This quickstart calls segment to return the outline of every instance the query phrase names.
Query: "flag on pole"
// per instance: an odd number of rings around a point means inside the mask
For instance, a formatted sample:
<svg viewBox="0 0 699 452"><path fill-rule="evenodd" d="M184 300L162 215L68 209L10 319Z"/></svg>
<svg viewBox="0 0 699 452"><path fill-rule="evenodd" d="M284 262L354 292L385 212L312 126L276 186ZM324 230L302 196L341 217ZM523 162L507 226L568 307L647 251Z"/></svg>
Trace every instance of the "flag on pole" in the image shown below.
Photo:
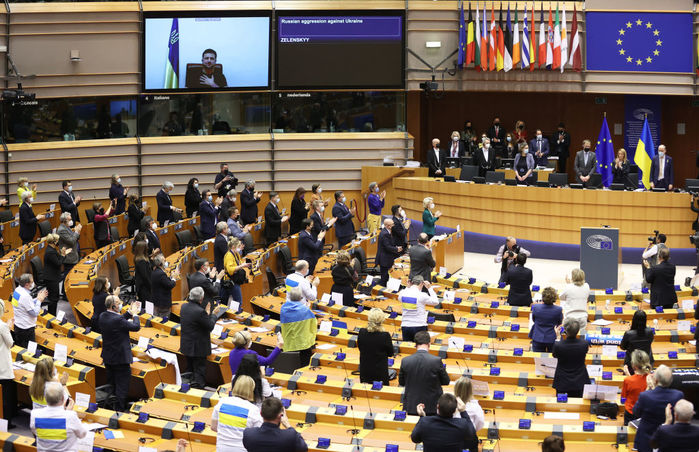
<svg viewBox="0 0 699 452"><path fill-rule="evenodd" d="M558 4L555 18L555 22L553 38L553 60L552 69L558 69L561 65L561 39L560 28L559 15Z"/></svg>
<svg viewBox="0 0 699 452"><path fill-rule="evenodd" d="M546 68L550 70L552 68L553 62L554 37L553 20L552 11L550 7L549 9L548 26L547 30L546 49Z"/></svg>
<svg viewBox="0 0 699 452"><path fill-rule="evenodd" d="M541 5L540 18L540 22L538 52L538 65L540 68L546 64L547 43L547 39L546 24L544 20L544 14L543 1Z"/></svg>
<svg viewBox="0 0 699 452"><path fill-rule="evenodd" d="M496 26L496 67L497 71L504 69L505 50L504 39L503 27L502 6L500 2L499 19Z"/></svg>
<svg viewBox="0 0 699 452"><path fill-rule="evenodd" d="M168 43L168 58L166 62L166 66L164 82L164 89L175 89L179 88L179 38L178 19L173 17Z"/></svg>
<svg viewBox="0 0 699 452"><path fill-rule="evenodd" d="M609 187L613 180L612 169L614 158L614 150L611 136L605 114L595 149L595 151L597 162L597 171L602 177L602 182L605 187Z"/></svg>
<svg viewBox="0 0 699 452"><path fill-rule="evenodd" d="M527 15L527 7L525 2L524 16L523 23L523 37L522 42L521 61L521 65L522 69L528 67L530 63L530 55L529 57L530 49L530 39L528 30Z"/></svg>
<svg viewBox="0 0 699 452"><path fill-rule="evenodd" d="M565 1L563 5L561 27L561 41L560 48L561 46L560 68L561 72L564 72L564 68L568 60L568 51L567 28L567 23L565 7Z"/></svg>
<svg viewBox="0 0 699 452"><path fill-rule="evenodd" d="M582 67L582 63L580 45L580 39L578 30L577 11L576 7L574 2L574 14L573 18L571 34L570 55L570 59L569 63L572 67L574 71L580 72Z"/></svg>
<svg viewBox="0 0 699 452"><path fill-rule="evenodd" d="M491 23L490 27L489 48L488 58L489 66L490 71L496 71L496 31L494 15L494 5L491 5Z"/></svg>
<svg viewBox="0 0 699 452"><path fill-rule="evenodd" d="M646 117L644 121L642 132L638 142L634 156L634 161L641 172L641 182L647 190L650 186L650 172L652 159L655 155L654 146L649 124Z"/></svg>
<svg viewBox="0 0 699 452"><path fill-rule="evenodd" d="M518 12L517 1L515 7L514 27L512 37L512 53L511 51L512 59L512 63L513 69L517 67L521 60L521 51L519 29L518 16ZM509 2L508 4L508 15L509 13Z"/></svg>
<svg viewBox="0 0 699 452"><path fill-rule="evenodd" d="M481 32L479 12L479 3L477 0L476 25L474 38L475 43L474 48L474 65L478 71L482 69L481 53L484 49L482 47L481 36Z"/></svg>
<svg viewBox="0 0 699 452"><path fill-rule="evenodd" d="M506 73L511 70L513 66L513 44L512 27L510 17L510 12L509 1L508 3L507 18L506 25L504 31L504 69Z"/></svg>
<svg viewBox="0 0 699 452"><path fill-rule="evenodd" d="M530 53L530 63L529 67L532 72L535 68L535 63L537 59L537 44L536 35L535 12L535 2L532 2L531 16L531 20L530 47L529 45Z"/></svg>
<svg viewBox="0 0 699 452"><path fill-rule="evenodd" d="M470 64L474 62L475 52L474 29L474 24L473 20L471 7L471 3L469 1L469 15L467 31L466 42L466 56L465 63L466 65Z"/></svg>
<svg viewBox="0 0 699 452"><path fill-rule="evenodd" d="M481 43L480 51L481 53L481 69L484 71L488 71L489 56L488 46L486 13L485 2L484 5L482 20Z"/></svg>
<svg viewBox="0 0 699 452"><path fill-rule="evenodd" d="M465 62L466 56L466 26L464 18L463 2L460 2L459 11L459 33L458 56L457 65L462 69Z"/></svg>

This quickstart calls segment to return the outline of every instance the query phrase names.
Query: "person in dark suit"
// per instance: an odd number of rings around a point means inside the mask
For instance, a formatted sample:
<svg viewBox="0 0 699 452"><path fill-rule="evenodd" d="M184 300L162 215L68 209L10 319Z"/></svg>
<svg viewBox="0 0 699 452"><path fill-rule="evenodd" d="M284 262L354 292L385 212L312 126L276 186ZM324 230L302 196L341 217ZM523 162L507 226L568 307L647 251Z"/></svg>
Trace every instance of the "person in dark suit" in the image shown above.
<svg viewBox="0 0 699 452"><path fill-rule="evenodd" d="M568 317L564 322L564 326L566 339L555 342L553 348L553 357L558 359L557 365L554 376L553 387L558 394L565 393L572 398L577 398L582 397L584 385L589 383L589 379L585 359L589 346L587 342L577 337L579 330L579 324L577 320Z"/></svg>
<svg viewBox="0 0 699 452"><path fill-rule="evenodd" d="M558 124L557 132L555 132L551 138L550 143L552 143L551 156L558 156L558 165L557 172L567 172L567 161L569 156L570 140L570 135L565 128L565 124L562 122Z"/></svg>
<svg viewBox="0 0 699 452"><path fill-rule="evenodd" d="M626 184L629 172L629 161L627 157L627 154L624 148L620 148L617 153L617 156L613 163L612 169L613 177L613 183Z"/></svg>
<svg viewBox="0 0 699 452"><path fill-rule="evenodd" d="M235 189L238 183L238 180L233 173L229 171L229 167L227 163L220 163L220 172L216 175L214 183L214 188L217 192L219 197L225 197L230 191Z"/></svg>
<svg viewBox="0 0 699 452"><path fill-rule="evenodd" d="M650 290L651 307L654 308L661 306L666 309L670 309L677 301L677 297L674 280L676 272L676 268L675 264L669 262L670 252L668 248L662 248L657 252L658 264L654 266L650 266L649 260L643 260L643 264L646 269L646 274L645 279L651 285Z"/></svg>
<svg viewBox="0 0 699 452"><path fill-rule="evenodd" d="M309 265L309 274L313 274L317 261L322 254L323 246L323 240L327 231L321 230L316 238L314 238L311 231L312 221L305 217L301 222L303 229L299 234L298 245L298 259L307 261Z"/></svg>
<svg viewBox="0 0 699 452"><path fill-rule="evenodd" d="M538 303L531 305L531 311L533 326L530 330L529 336L532 341L532 352L552 352L554 343L556 339L556 329L563 321L562 308L554 304L557 297L556 290L550 287L546 287L542 292L542 299L543 303Z"/></svg>
<svg viewBox="0 0 699 452"><path fill-rule="evenodd" d="M209 315L206 311L204 305L204 290L200 287L195 287L190 290L186 303L181 307L180 318L181 329L180 338L180 352L187 358L188 368L193 374L192 388L203 389L206 383L205 377L206 371L206 359L211 353L211 339L210 334L214 327L218 318L225 312L226 306L220 306Z"/></svg>
<svg viewBox="0 0 699 452"><path fill-rule="evenodd" d="M634 406L633 411L634 416L641 419L636 431L636 435L634 441L634 448L639 452L652 452L651 439L665 419L666 408L669 403L672 407L684 397L682 391L675 389L670 389L673 377L671 369L665 365L659 365L651 377L657 385L654 389L645 391L640 394L638 400Z"/></svg>
<svg viewBox="0 0 699 452"><path fill-rule="evenodd" d="M485 138L483 142L483 146L475 152L474 159L474 164L479 167L479 176L484 178L488 171L495 171L495 150L491 147L491 143L489 138Z"/></svg>
<svg viewBox="0 0 699 452"><path fill-rule="evenodd" d="M365 383L372 383L375 381L380 381L385 385L389 385L388 358L394 356L394 349L390 333L383 330L382 323L388 316L380 309L374 308L369 312L367 327L360 329L357 339L357 346L360 352L359 364L360 382Z"/></svg>
<svg viewBox="0 0 699 452"><path fill-rule="evenodd" d="M684 399L675 402L674 411L674 424L673 419L672 408L670 404L666 405L665 412L665 423L658 428L653 435L650 443L652 448L659 449L659 452L696 452L699 444L699 426L690 424L694 415L694 407L692 403Z"/></svg>
<svg viewBox="0 0 699 452"><path fill-rule="evenodd" d="M487 136L490 140L492 147L494 151L497 155L503 155L504 149L506 145L506 132L500 121L500 118L496 116L493 120L493 124L487 131Z"/></svg>
<svg viewBox="0 0 699 452"><path fill-rule="evenodd" d="M271 397L263 400L260 412L264 422L261 427L247 428L243 431L243 445L248 451L263 452L306 452L308 448L302 436L290 424L281 401L275 397ZM284 425L285 429L280 429L279 424Z"/></svg>
<svg viewBox="0 0 699 452"><path fill-rule="evenodd" d="M533 274L531 269L524 267L527 257L525 253L519 253L516 258L516 265L512 266L508 269L504 279L505 283L510 286L507 300L509 305L514 306L530 306L532 302L531 291L531 286L533 279Z"/></svg>
<svg viewBox="0 0 699 452"><path fill-rule="evenodd" d="M173 212L181 213L183 210L173 206L171 198L169 194L174 188L173 182L165 181L162 186L161 190L156 194L157 208L158 206L157 217L158 222L161 227L167 222L172 223L174 219Z"/></svg>
<svg viewBox="0 0 699 452"><path fill-rule="evenodd" d="M143 241L135 242L133 254L134 254L134 282L138 300L144 303L151 300L152 265L149 256L147 243Z"/></svg>
<svg viewBox="0 0 699 452"><path fill-rule="evenodd" d="M202 56L202 68L194 67L186 72L185 85L186 88L206 89L215 88L222 88L227 87L227 81L225 76L222 71L222 68L216 66L217 52L213 49L204 49Z"/></svg>
<svg viewBox="0 0 699 452"><path fill-rule="evenodd" d="M337 293L342 294L342 302L343 306L358 307L354 295L354 288L356 285L358 277L352 264L352 259L349 253L345 250L338 250L336 260L331 270L331 274L333 282L331 289L331 293Z"/></svg>
<svg viewBox="0 0 699 452"><path fill-rule="evenodd" d="M141 232L143 232L147 242L148 246L148 251L149 255L153 255L160 251L161 247L157 231L158 225L149 215L142 220L141 227Z"/></svg>
<svg viewBox="0 0 699 452"><path fill-rule="evenodd" d="M541 166L546 167L548 164L548 156L550 152L549 140L545 137L544 137L541 129L536 129L536 136L531 140L529 144L529 148L530 152L534 158L536 166Z"/></svg>
<svg viewBox="0 0 699 452"><path fill-rule="evenodd" d="M71 249L62 248L58 248L59 238L58 234L50 233L45 238L47 244L44 256L43 279L48 292L47 301L48 299L48 312L55 316L57 312L57 306L60 296L59 286L63 276L63 262L67 254L71 252Z"/></svg>
<svg viewBox="0 0 699 452"><path fill-rule="evenodd" d="M93 314L91 318L91 327L94 332L100 333L101 329L99 325L99 318L102 313L106 311L106 299L110 294L110 283L106 276L99 276L94 280L92 301L93 309Z"/></svg>
<svg viewBox="0 0 699 452"><path fill-rule="evenodd" d="M430 336L427 331L418 331L414 338L417 350L414 354L402 359L399 374L399 384L405 388L403 399L403 409L409 414L414 415L418 414L417 408L418 404L424 404L424 412L428 415L437 414L437 402L443 392L441 386L448 385L450 381L440 357L429 354Z"/></svg>
<svg viewBox="0 0 699 452"><path fill-rule="evenodd" d="M302 220L306 219L308 216L310 204L305 201L305 194L306 190L302 187L298 187L291 202L289 224L289 235L292 235L303 230Z"/></svg>
<svg viewBox="0 0 699 452"><path fill-rule="evenodd" d="M229 248L228 243L228 232L229 234L227 223L223 222L216 223L216 234L214 242L214 267L217 269L224 269L224 257L227 252Z"/></svg>
<svg viewBox="0 0 699 452"><path fill-rule="evenodd" d="M586 187L591 175L597 172L597 162L595 153L591 151L591 144L590 140L583 140L583 149L577 152L574 163L574 168L576 175L576 179L578 183L582 183Z"/></svg>
<svg viewBox="0 0 699 452"><path fill-rule="evenodd" d="M332 209L332 216L337 218L335 225L336 229L335 233L338 241L338 248L341 248L352 240L355 234L353 219L356 213L356 207L348 208L346 204L346 197L342 191L336 191L334 195L335 199L335 203Z"/></svg>
<svg viewBox="0 0 699 452"><path fill-rule="evenodd" d="M411 433L411 440L415 443L423 443L423 452L443 452L468 450L478 452L478 438L473 424L466 410L466 406L462 404L459 410L461 416L455 417L459 404L456 397L450 393L444 393L439 398L437 405L437 413L433 416L425 416L421 417Z"/></svg>
<svg viewBox="0 0 699 452"><path fill-rule="evenodd" d="M457 159L465 157L465 147L460 135L459 131L453 131L451 135L449 143L449 147L446 151L446 157L452 159Z"/></svg>
<svg viewBox="0 0 699 452"><path fill-rule="evenodd" d="M311 204L311 211L310 220L312 221L311 232L314 238L317 238L321 231L326 231L336 223L337 217L332 217L326 222L323 215L325 208L323 200L314 200ZM325 245L325 242L323 238L323 245Z"/></svg>
<svg viewBox="0 0 699 452"><path fill-rule="evenodd" d="M179 271L177 268L173 269L170 275L165 272L166 259L162 254L158 254L152 259L153 265L153 270L151 274L151 296L154 307L154 315L168 320L171 309L172 303L172 289L176 286L176 281L179 277Z"/></svg>
<svg viewBox="0 0 699 452"><path fill-rule="evenodd" d="M664 188L669 191L673 190L674 177L673 162L672 158L666 154L666 146L662 144L658 146L658 152L656 156L654 156L651 162L650 179L650 188Z"/></svg>
<svg viewBox="0 0 699 452"><path fill-rule="evenodd" d="M634 350L642 350L648 355L651 365L654 361L652 350L652 343L654 339L654 333L653 329L646 326L647 322L647 315L645 311L639 309L634 314L632 319L631 326L623 335L621 343L619 347L626 352L624 363L625 366L628 366L629 374L633 375L634 371L631 365L631 356Z"/></svg>
<svg viewBox="0 0 699 452"><path fill-rule="evenodd" d="M227 222L230 217L230 209L235 207L236 199L237 194L235 190L230 190L226 195L222 197L222 201L219 207L219 221Z"/></svg>
<svg viewBox="0 0 699 452"><path fill-rule="evenodd" d="M407 235L410 228L411 220L407 218L404 211L400 205L397 204L392 206L391 211L392 212L394 225L391 231L395 245L402 248L401 254L407 253Z"/></svg>
<svg viewBox="0 0 699 452"><path fill-rule="evenodd" d="M62 213L66 212L71 213L72 218L76 223L80 223L80 219L77 207L81 201L81 196L75 196L72 191L72 182L65 179L62 183L63 191L59 195L58 199Z"/></svg>
<svg viewBox="0 0 699 452"><path fill-rule="evenodd" d="M436 263L431 250L430 241L426 233L420 233L418 237L418 241L417 245L411 247L408 252L410 260L410 268L409 279L412 279L416 275L422 276L424 281L431 281L431 274L436 264Z"/></svg>
<svg viewBox="0 0 699 452"><path fill-rule="evenodd" d="M191 178L188 182L184 200L185 202L185 212L187 217L191 218L195 212L198 212L199 206L202 200L201 194L199 190L199 182L197 178Z"/></svg>
<svg viewBox="0 0 699 452"><path fill-rule="evenodd" d="M443 177L445 173L446 161L446 155L440 148L440 140L435 137L432 141L432 146L427 155L428 177Z"/></svg>
<svg viewBox="0 0 699 452"><path fill-rule="evenodd" d="M402 247L398 247L394 245L393 237L391 231L394 226L393 220L389 218L384 220L384 227L379 234L376 257L376 261L380 268L380 279L379 284L385 288L389 278L389 270L392 268L394 261L400 254Z"/></svg>
<svg viewBox="0 0 699 452"><path fill-rule="evenodd" d="M212 192L209 190L204 190L202 193L202 200L199 207L199 213L201 225L200 227L204 240L214 237L216 230L216 223L217 223L219 207L222 201L222 197L218 197L214 203Z"/></svg>
<svg viewBox="0 0 699 452"><path fill-rule="evenodd" d="M114 203L115 207L114 215L119 215L125 212L126 202L126 197L129 191L129 187L123 187L121 179L119 174L113 174L111 178L111 184L109 192L109 196L110 200Z"/></svg>
<svg viewBox="0 0 699 452"><path fill-rule="evenodd" d="M22 203L19 209L19 235L23 245L31 242L36 234L37 226L38 222L42 221L46 218L44 214L35 215L33 211L32 204L34 200L31 191L26 191L22 193Z"/></svg>
<svg viewBox="0 0 699 452"><path fill-rule="evenodd" d="M61 279L63 282L70 271L78 262L80 258L78 251L80 234L82 229L82 225L78 224L73 227L74 223L71 214L66 212L59 217L60 223L56 231L59 237L58 247L72 250L65 256L63 263L63 274ZM65 295L65 285L63 288L63 295Z"/></svg>
<svg viewBox="0 0 699 452"><path fill-rule="evenodd" d="M213 305L213 298L219 296L220 290L220 283L225 273L225 269L210 268L208 260L204 258L195 259L194 266L195 272L188 278L190 289L197 287L201 287L204 292L204 307L206 308L209 304Z"/></svg>
<svg viewBox="0 0 699 452"><path fill-rule="evenodd" d="M244 225L255 223L257 221L258 211L257 203L261 201L262 192L255 191L255 180L248 180L245 185L245 189L240 193L241 201L241 220Z"/></svg>
<svg viewBox="0 0 699 452"><path fill-rule="evenodd" d="M264 212L265 226L265 236L268 246L281 238L281 227L283 223L287 221L289 217L286 215L282 215L278 206L280 201L280 197L277 192L272 191L270 194L270 201L265 208Z"/></svg>
<svg viewBox="0 0 699 452"><path fill-rule="evenodd" d="M138 195L139 194L133 193L129 195L129 206L127 210L128 218L127 230L129 237L134 237L135 231L141 229L141 222L145 215L143 208Z"/></svg>
<svg viewBox="0 0 699 452"><path fill-rule="evenodd" d="M139 331L140 326L137 303L132 303L127 314L121 315L122 302L116 295L108 295L105 301L106 311L99 316L99 324L102 337L102 344L101 355L106 369L108 382L114 387L117 404L117 411L125 412L131 377L131 364L133 360L130 341L129 332L134 331Z"/></svg>

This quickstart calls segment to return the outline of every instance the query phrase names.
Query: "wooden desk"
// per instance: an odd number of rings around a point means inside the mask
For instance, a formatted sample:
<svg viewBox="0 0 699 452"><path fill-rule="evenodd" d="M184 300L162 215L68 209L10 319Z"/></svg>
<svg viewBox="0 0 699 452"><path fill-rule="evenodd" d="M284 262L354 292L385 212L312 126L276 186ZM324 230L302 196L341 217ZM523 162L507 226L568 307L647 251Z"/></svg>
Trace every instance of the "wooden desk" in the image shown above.
<svg viewBox="0 0 699 452"><path fill-rule="evenodd" d="M534 170L533 173L537 173L538 181L548 181L550 175L553 171L544 171ZM496 169L497 172L505 172L505 179L514 180L516 173L514 169Z"/></svg>
<svg viewBox="0 0 699 452"><path fill-rule="evenodd" d="M432 245L432 249L436 264L435 271L439 272L441 267L446 267L448 273L455 273L463 267L464 259L464 234L460 230L449 235L444 239L438 241Z"/></svg>

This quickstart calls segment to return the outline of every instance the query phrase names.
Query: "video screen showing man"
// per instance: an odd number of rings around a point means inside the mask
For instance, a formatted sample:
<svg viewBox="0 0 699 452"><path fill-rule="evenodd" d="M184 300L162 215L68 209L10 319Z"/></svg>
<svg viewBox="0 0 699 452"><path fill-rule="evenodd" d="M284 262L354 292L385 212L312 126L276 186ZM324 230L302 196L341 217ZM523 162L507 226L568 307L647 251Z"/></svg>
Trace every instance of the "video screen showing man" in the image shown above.
<svg viewBox="0 0 699 452"><path fill-rule="evenodd" d="M212 88L221 88L227 86L226 78L222 70L222 66L217 64L217 54L215 50L211 49L205 49L202 54L202 68L197 65L187 68L186 82L185 83L186 88L197 88L201 89Z"/></svg>

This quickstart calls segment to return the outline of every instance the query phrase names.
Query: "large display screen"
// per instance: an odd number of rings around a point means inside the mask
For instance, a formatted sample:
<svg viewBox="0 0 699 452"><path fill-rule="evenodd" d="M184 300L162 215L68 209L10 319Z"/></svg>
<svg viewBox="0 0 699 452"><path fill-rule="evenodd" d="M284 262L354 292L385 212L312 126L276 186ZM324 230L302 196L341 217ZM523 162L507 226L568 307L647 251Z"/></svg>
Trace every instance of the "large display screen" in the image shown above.
<svg viewBox="0 0 699 452"><path fill-rule="evenodd" d="M270 16L263 13L246 16L230 17L214 12L196 16L190 15L146 16L144 30L144 91L206 91L226 89L254 89L269 88L270 60Z"/></svg>
<svg viewBox="0 0 699 452"><path fill-rule="evenodd" d="M354 14L328 15L313 13L290 15L278 15L277 20L276 76L278 89L351 88L402 88L404 84L404 18L402 13L390 11L378 13L360 12Z"/></svg>

